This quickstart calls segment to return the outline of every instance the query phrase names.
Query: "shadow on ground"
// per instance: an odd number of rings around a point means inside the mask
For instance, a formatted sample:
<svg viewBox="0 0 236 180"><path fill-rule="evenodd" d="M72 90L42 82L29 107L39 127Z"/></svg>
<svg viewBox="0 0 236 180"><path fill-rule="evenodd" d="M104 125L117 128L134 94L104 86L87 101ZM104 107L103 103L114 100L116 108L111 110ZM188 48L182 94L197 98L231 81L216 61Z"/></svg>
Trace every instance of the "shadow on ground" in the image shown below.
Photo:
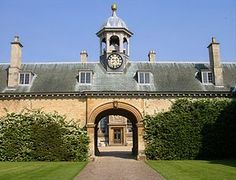
<svg viewBox="0 0 236 180"><path fill-rule="evenodd" d="M109 146L105 147L99 147L98 150L98 154L96 154L100 157L113 157L125 159L135 159L136 156L132 154L132 146Z"/></svg>
<svg viewBox="0 0 236 180"><path fill-rule="evenodd" d="M107 157L115 157L127 159L135 159L135 156L131 153L133 152L125 151L103 151L99 153L99 156L102 157L102 156Z"/></svg>
<svg viewBox="0 0 236 180"><path fill-rule="evenodd" d="M210 163L213 164L220 164L233 167L236 167L236 160L235 159L233 160L211 160Z"/></svg>

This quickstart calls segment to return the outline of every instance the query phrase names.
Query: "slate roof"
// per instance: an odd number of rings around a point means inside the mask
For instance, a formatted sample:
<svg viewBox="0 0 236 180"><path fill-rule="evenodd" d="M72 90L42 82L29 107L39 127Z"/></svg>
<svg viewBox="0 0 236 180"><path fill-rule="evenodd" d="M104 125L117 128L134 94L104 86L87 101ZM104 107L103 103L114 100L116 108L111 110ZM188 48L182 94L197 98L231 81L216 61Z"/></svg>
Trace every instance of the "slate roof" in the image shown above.
<svg viewBox="0 0 236 180"><path fill-rule="evenodd" d="M35 74L33 82L30 86L20 86L16 89L14 91L7 89L7 72L8 64L0 64L0 92L3 93L16 93L30 92L34 93L67 92L71 92L96 91L100 92L105 91L119 91L156 92L173 91L173 92L196 91L229 91L236 86L236 64L222 64L223 69L224 87L217 87L213 85L203 85L199 77L199 70L209 68L209 64L187 63L154 63L135 62L131 63L128 63L124 73L108 73L100 63L66 63L44 64L23 64L21 68L23 72L28 71L32 72ZM90 70L93 72L92 85L83 85L79 84L77 78L78 72L84 70ZM137 71L144 71L151 72L151 81L150 85L141 85L137 83Z"/></svg>

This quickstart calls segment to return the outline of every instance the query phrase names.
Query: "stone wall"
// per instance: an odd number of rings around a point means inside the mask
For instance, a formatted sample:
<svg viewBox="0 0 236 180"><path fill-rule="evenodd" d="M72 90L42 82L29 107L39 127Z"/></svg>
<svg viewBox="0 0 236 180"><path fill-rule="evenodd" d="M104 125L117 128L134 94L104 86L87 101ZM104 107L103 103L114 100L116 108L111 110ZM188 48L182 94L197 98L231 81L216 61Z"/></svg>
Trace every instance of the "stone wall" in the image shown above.
<svg viewBox="0 0 236 180"><path fill-rule="evenodd" d="M0 100L0 115L1 117L7 114L6 113L5 109L9 112L20 112L25 109L41 109L46 112L52 112L56 111L57 112L61 115L65 115L68 120L74 119L73 120L79 123L81 127L85 126L86 124L86 99L27 99L15 100L11 99L13 100Z"/></svg>
<svg viewBox="0 0 236 180"><path fill-rule="evenodd" d="M115 101L122 102L129 104L133 106L139 110L142 115L150 115L164 111L168 111L175 99L155 99L133 98L90 98L71 98L65 99L67 98L49 99L20 99L0 100L0 116L4 116L6 113L5 108L9 112L19 112L25 109L41 109L46 112L53 112L55 111L62 115L66 115L67 119L73 119L77 122L79 122L81 126L86 126L86 120L91 112L98 107L106 103Z"/></svg>
<svg viewBox="0 0 236 180"><path fill-rule="evenodd" d="M87 113L89 114L98 107L106 103L117 101L119 102L123 102L133 106L143 115L152 115L160 112L167 111L169 110L175 100L175 99L164 99L155 98L157 99L152 98L148 99L149 98L88 98L87 101L87 107L88 105Z"/></svg>

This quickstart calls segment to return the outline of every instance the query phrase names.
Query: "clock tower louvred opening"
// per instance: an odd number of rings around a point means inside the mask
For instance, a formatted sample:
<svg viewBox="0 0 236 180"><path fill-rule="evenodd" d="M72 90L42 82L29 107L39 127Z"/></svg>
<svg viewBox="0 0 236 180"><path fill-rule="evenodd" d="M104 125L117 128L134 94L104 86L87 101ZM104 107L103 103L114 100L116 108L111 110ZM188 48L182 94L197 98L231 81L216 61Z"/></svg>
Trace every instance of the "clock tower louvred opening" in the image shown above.
<svg viewBox="0 0 236 180"><path fill-rule="evenodd" d="M129 59L130 51L130 45L129 40L130 38L133 34L128 28L125 22L120 18L116 15L117 7L116 3L111 6L112 12L112 16L108 18L102 26L100 31L97 32L97 36L99 37L100 41L100 61L108 72L122 72L124 69Z"/></svg>

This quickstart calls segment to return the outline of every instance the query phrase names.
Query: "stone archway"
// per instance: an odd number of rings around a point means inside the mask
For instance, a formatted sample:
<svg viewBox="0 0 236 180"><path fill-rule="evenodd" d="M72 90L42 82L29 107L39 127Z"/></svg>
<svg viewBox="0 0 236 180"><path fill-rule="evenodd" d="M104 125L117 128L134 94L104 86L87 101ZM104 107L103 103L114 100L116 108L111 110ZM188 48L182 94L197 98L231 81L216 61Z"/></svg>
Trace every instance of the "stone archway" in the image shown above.
<svg viewBox="0 0 236 180"><path fill-rule="evenodd" d="M143 117L139 110L132 105L122 102L118 101L114 101L112 102L105 103L101 105L100 105L92 110L88 117L87 124L87 130L90 140L90 144L89 146L90 150L90 154L92 157L95 156L97 147L96 142L96 131L95 129L97 124L102 117L110 115L120 115L128 118L132 121L134 130L133 141L133 152L137 155L137 159L139 160L145 158L144 150L145 146L144 144L143 135L144 127L142 121Z"/></svg>

